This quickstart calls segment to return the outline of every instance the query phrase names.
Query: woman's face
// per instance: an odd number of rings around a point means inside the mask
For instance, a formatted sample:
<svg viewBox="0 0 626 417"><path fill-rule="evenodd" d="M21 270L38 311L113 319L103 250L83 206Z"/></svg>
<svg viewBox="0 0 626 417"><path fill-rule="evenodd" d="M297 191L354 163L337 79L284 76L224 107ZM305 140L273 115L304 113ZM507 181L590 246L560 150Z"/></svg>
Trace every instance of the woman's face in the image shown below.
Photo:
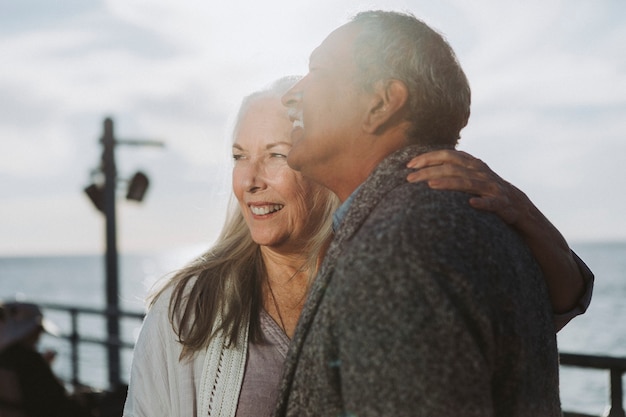
<svg viewBox="0 0 626 417"><path fill-rule="evenodd" d="M288 120L286 108L281 104L280 98L265 97L254 100L240 119L235 135L232 149L234 162L232 182L234 193L237 199L254 241L261 245L275 248L287 253L291 252L300 253L314 229L321 220L322 214L319 208L313 213L313 196L321 190L320 186L302 177L300 173L289 168L286 160L291 147L291 135L292 123Z"/></svg>

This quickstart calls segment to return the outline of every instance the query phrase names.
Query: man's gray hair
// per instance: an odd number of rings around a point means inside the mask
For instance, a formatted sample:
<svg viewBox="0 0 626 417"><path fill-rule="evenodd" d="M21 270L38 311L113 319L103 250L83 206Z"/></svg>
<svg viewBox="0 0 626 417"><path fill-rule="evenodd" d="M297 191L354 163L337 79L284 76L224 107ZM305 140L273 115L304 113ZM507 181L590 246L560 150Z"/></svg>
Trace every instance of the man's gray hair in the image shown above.
<svg viewBox="0 0 626 417"><path fill-rule="evenodd" d="M406 85L409 92L408 102L409 112L407 119L413 124L407 133L409 142L427 145L455 145L459 138L461 129L467 124L470 112L471 93L468 81L451 47L441 35L411 14L387 11L365 11L354 16L351 22L358 25L363 29L356 41L354 49L356 63L360 73L357 82L366 90L371 89L376 82L394 79L401 81Z"/></svg>

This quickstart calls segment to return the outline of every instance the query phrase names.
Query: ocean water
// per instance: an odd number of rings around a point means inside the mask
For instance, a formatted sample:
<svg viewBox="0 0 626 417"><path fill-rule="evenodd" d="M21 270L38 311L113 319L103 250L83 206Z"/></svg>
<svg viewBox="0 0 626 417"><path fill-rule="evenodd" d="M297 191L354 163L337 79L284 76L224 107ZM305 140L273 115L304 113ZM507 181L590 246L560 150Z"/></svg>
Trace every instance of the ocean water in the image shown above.
<svg viewBox="0 0 626 417"><path fill-rule="evenodd" d="M574 249L594 272L596 279L592 303L587 313L575 319L558 334L559 349L564 352L593 354L626 357L626 243L589 243L572 245ZM101 308L105 306L105 283L104 260L102 255L85 256L0 258L0 300L13 299L17 297L29 301L65 304ZM119 261L120 306L123 310L140 312L144 311L144 299L155 282L183 265L200 252L197 247L162 253L140 254L121 254ZM609 376L607 371L561 367L561 397L564 409L596 415L602 414L609 403ZM106 352L101 346L83 344L80 348L80 380L86 384L101 388L107 386ZM46 336L41 341L41 349L55 349L58 353L54 365L55 372L65 380L70 380L69 344L62 339ZM95 316L85 316L79 322L79 331L86 336L103 337L106 326L105 321ZM128 319L122 322L121 328L124 340L134 341L140 327L140 321ZM45 313L66 334L70 328L70 323L66 314L50 310ZM126 350L122 354L122 376L126 381L133 352Z"/></svg>

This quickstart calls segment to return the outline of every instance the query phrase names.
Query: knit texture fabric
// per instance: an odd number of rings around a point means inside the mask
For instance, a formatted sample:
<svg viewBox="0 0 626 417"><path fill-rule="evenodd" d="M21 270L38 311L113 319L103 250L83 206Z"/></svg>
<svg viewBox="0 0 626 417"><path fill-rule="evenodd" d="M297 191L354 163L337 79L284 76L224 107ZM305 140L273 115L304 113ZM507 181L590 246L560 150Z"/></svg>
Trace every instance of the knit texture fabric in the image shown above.
<svg viewBox="0 0 626 417"><path fill-rule="evenodd" d="M408 159L426 150L411 146L394 153L379 165L359 190L329 249L305 306L288 355L276 416L429 416L561 416L558 386L558 356L553 318L543 277L529 250L516 233L493 214L475 210L468 205L469 194L457 192L430 190L425 184L411 184L406 181Z"/></svg>
<svg viewBox="0 0 626 417"><path fill-rule="evenodd" d="M189 416L208 416L235 417L239 394L243 380L248 344L248 326L244 326L239 339L242 343L240 348L227 348L223 337L219 336L212 339L208 348L195 354L192 358L179 361L181 348L168 317L168 310L171 294L171 289L161 295L155 304L146 315L134 352L128 393L123 415L124 417Z"/></svg>

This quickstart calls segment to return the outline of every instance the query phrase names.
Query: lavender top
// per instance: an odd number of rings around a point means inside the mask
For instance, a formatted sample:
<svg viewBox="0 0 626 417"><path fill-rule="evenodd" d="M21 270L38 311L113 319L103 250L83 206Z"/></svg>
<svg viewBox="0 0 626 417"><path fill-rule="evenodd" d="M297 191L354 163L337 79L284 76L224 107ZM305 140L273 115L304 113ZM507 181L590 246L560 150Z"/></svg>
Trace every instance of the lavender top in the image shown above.
<svg viewBox="0 0 626 417"><path fill-rule="evenodd" d="M248 352L241 391L235 417L270 417L274 410L278 393L280 379L282 375L283 364L285 360L290 341L285 333L266 311L262 309L260 317L261 329L266 342L261 344L249 343Z"/></svg>

